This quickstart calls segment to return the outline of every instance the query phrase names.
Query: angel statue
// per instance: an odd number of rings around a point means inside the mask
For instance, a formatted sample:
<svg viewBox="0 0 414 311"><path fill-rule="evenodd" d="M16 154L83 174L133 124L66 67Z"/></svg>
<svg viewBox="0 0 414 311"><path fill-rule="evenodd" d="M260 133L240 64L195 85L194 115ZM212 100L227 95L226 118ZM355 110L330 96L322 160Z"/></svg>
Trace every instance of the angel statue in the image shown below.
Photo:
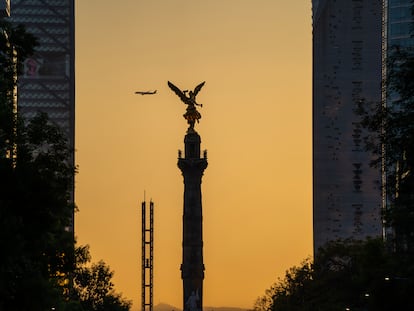
<svg viewBox="0 0 414 311"><path fill-rule="evenodd" d="M202 104L198 104L196 101L196 96L199 92L205 83L205 82L200 83L197 87L195 87L194 91L190 91L186 90L182 91L168 80L168 85L175 93L187 106L186 113L182 116L188 121L186 122L190 125L188 130L194 130L194 125L197 120L197 124L202 115L197 111L196 106L202 107ZM187 96L187 92L190 94Z"/></svg>

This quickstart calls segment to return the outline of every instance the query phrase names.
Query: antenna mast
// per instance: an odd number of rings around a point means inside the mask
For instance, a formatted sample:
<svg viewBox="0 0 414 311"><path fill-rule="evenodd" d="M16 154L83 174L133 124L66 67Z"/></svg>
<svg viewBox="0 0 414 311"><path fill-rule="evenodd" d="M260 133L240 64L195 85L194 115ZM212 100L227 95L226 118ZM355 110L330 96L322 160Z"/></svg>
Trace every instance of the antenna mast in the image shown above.
<svg viewBox="0 0 414 311"><path fill-rule="evenodd" d="M142 311L153 311L153 260L154 238L154 205L151 200L148 207L146 203L144 197L144 202L142 202L142 275L141 279L142 283L142 297L141 301L142 305Z"/></svg>

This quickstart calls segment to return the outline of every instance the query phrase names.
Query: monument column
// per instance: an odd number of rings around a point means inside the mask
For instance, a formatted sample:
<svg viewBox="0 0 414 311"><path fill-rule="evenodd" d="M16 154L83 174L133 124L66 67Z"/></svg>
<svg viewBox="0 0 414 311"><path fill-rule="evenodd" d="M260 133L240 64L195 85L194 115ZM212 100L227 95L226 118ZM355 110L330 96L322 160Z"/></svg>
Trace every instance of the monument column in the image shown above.
<svg viewBox="0 0 414 311"><path fill-rule="evenodd" d="M184 197L183 230L182 255L181 275L183 282L183 311L202 311L202 301L204 273L203 254L202 219L202 202L201 185L203 172L207 166L206 153L202 159L200 156L200 137L197 132L193 131L185 134L185 158L179 157L178 164L184 179Z"/></svg>
<svg viewBox="0 0 414 311"><path fill-rule="evenodd" d="M185 136L184 143L185 147L184 158L179 150L178 165L182 173L184 181L184 193L183 230L182 253L181 275L183 282L183 311L203 311L203 284L204 274L203 251L202 216L202 200L201 185L203 173L208 164L206 150L201 158L200 149L201 140L199 135L194 128L195 123L201 118L201 114L197 111L196 106L202 106L196 102L196 96L203 86L204 82L200 84L192 91L182 91L170 82L168 82L169 87L174 91L187 106L186 113L183 115L189 125Z"/></svg>

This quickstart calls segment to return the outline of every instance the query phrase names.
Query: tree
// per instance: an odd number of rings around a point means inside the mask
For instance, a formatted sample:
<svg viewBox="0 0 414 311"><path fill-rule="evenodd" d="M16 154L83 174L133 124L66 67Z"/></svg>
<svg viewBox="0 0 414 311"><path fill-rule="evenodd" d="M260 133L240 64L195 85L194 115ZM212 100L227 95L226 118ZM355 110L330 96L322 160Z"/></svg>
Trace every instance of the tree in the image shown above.
<svg viewBox="0 0 414 311"><path fill-rule="evenodd" d="M405 253L414 255L414 177L413 173L414 165L414 53L410 50L396 48L390 59L390 73L388 78L389 88L391 91L391 104L386 107L383 124L386 124L383 142L387 147L385 156L386 160L386 165L389 176L387 180L388 186L388 196L390 200L390 207L385 215L385 219L389 227L391 227L394 233L393 245L398 253Z"/></svg>
<svg viewBox="0 0 414 311"><path fill-rule="evenodd" d="M306 310L308 302L306 298L309 285L313 278L313 266L310 259L305 259L298 268L295 266L287 270L284 279L280 279L275 283L266 291L264 296L259 297L256 301L253 309L256 311L268 311L273 310L275 311Z"/></svg>
<svg viewBox="0 0 414 311"><path fill-rule="evenodd" d="M386 95L386 102L369 104L362 101L357 112L361 115L361 125L369 131L366 140L366 149L376 155L373 165L381 165L386 177L383 185L386 195L386 208L382 215L387 233L385 241L387 245L388 254L387 282L383 282L377 287L376 304L379 310L414 309L414 303L410 301L414 288L414 177L413 172L414 164L414 47L399 46L395 45L388 49L387 77L383 84ZM411 3L412 15L414 12L414 5Z"/></svg>
<svg viewBox="0 0 414 311"><path fill-rule="evenodd" d="M388 272L388 257L383 243L381 239L369 239L365 241L358 241L350 240L330 242L323 248L318 251L318 255L315 259L315 282L314 287L319 289L319 295L316 295L315 305L325 307L321 310L343 310L346 308L353 310L371 310L369 307L370 302L376 299L376 290L383 281L385 276Z"/></svg>
<svg viewBox="0 0 414 311"><path fill-rule="evenodd" d="M70 196L69 187L73 180L75 170L70 163L70 151L63 135L58 127L51 122L45 114L40 114L25 125L20 119L16 110L15 93L16 79L21 70L25 58L33 52L36 41L32 35L26 33L23 26L14 26L1 19L0 24L0 64L2 68L0 75L0 174L1 178L0 195L0 244L2 251L0 258L0 310L47 310L64 299L68 289L68 275L73 269L73 233L69 231L74 206L69 200Z"/></svg>
<svg viewBox="0 0 414 311"><path fill-rule="evenodd" d="M26 32L24 26L20 25L14 26L9 22L4 19L0 19L0 68L3 70L0 70L0 122L1 126L0 131L0 151L4 156L6 153L11 157L15 148L16 131L18 126L18 122L16 110L16 97L17 75L21 73L24 61L27 57L33 54L35 48L38 44L36 38L31 34Z"/></svg>
<svg viewBox="0 0 414 311"><path fill-rule="evenodd" d="M3 181L0 191L0 239L3 250L0 260L0 309L13 310L43 310L57 304L59 300L63 299L68 289L68 277L73 268L73 244L73 233L69 229L71 225L72 215L74 207L70 200L70 186L72 182L75 170L70 164L70 153L63 135L57 127L50 122L45 114L41 114L36 117L25 127L21 126L18 131L17 148L18 155L14 165L11 158L3 157L0 172Z"/></svg>
<svg viewBox="0 0 414 311"><path fill-rule="evenodd" d="M387 91L387 104L375 103L371 104L361 101L357 113L361 115L361 125L368 130L368 134L365 138L367 150L376 155L376 160L372 164L377 166L382 165L386 173L386 191L387 209L383 215L386 227L390 233L387 238L394 252L414 255L414 177L413 173L414 165L414 50L396 46L389 49L388 70L387 80L383 82Z"/></svg>
<svg viewBox="0 0 414 311"><path fill-rule="evenodd" d="M297 267L293 267L287 270L284 278L280 279L267 290L264 296L258 298L253 309L259 311L342 311L348 309L353 310L373 310L388 311L401 309L414 310L414 302L409 299L413 290L413 285L410 278L400 276L401 271L413 270L414 264L409 262L407 266L401 268L401 262L389 253L381 239L369 239L365 241L355 241L351 240L331 242L319 250L314 262L309 259L305 260Z"/></svg>
<svg viewBox="0 0 414 311"><path fill-rule="evenodd" d="M88 267L84 266L90 261L88 248L82 247L75 250L75 243L72 228L72 221L75 207L71 200L71 190L76 169L71 163L72 151L61 129L48 118L47 114L40 113L32 119L24 122L20 119L16 108L15 95L16 79L21 70L25 58L31 54L36 44L36 39L25 31L24 26L14 26L4 20L0 20L0 104L0 244L1 249L0 264L0 310L17 311L31 310L36 311L53 310L66 311L128 311L131 303L115 293L111 280L113 273L103 261Z"/></svg>
<svg viewBox="0 0 414 311"><path fill-rule="evenodd" d="M85 246L76 248L76 267L74 273L74 291L75 297L79 300L83 311L129 311L131 306L131 302L122 298L121 294L115 292L112 280L114 273L102 260L97 263L93 263L89 266L87 265L90 261L89 246Z"/></svg>
<svg viewBox="0 0 414 311"><path fill-rule="evenodd" d="M89 267L85 266L90 260L88 247L74 249L74 238L71 229L74 206L70 201L70 191L75 171L70 162L71 153L64 135L57 126L51 123L46 114L41 113L31 120L27 126L20 126L17 135L17 157L15 163L5 156L1 158L0 175L4 181L0 190L0 244L4 251L0 257L0 310L49 310L53 307L57 310L78 311L129 311L131 303L115 293L112 281L113 271L102 261Z"/></svg>

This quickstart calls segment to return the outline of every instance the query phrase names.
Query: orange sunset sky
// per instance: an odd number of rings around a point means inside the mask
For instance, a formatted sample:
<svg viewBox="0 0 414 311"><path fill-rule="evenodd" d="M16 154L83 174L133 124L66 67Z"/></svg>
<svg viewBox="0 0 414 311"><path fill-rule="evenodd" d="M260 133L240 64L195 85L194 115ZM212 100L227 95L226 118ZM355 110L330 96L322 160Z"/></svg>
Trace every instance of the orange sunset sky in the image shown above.
<svg viewBox="0 0 414 311"><path fill-rule="evenodd" d="M182 283L180 274L183 202L183 179L177 165L177 151L184 148L183 140L188 125L182 116L186 107L167 86L168 79L182 89L192 89L203 80L207 82L197 97L202 118L196 128L202 139L201 149L207 149L209 165L204 174L202 188L203 193L204 263L206 267L204 285L204 306L226 306L251 308L257 298L288 269L312 254L312 201L311 140L312 136L311 57L312 40L311 27L311 0L77 0L76 5L76 162L80 167L76 180L76 204L80 207L74 222L78 244L90 244L93 262L103 259L115 272L114 280L117 291L133 301L133 310L140 310L141 206L145 191L147 201L152 198L155 204L154 304L167 303L182 309ZM157 89L157 95L142 96L133 94L138 90L145 91Z"/></svg>

